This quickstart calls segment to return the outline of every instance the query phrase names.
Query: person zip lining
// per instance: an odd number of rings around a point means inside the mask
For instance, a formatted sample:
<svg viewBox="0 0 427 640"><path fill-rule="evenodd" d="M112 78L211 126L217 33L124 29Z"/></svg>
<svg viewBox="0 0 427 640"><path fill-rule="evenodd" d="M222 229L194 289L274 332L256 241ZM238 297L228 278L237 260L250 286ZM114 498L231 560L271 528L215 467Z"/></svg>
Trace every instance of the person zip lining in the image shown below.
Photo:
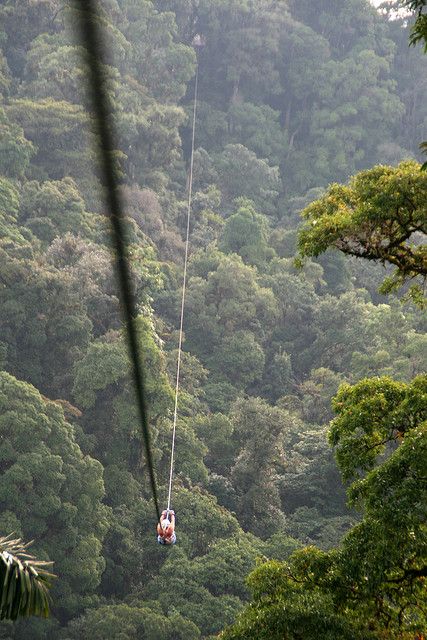
<svg viewBox="0 0 427 640"><path fill-rule="evenodd" d="M185 301L189 246L190 224L192 201L193 173L195 140L195 136L198 90L198 61L197 63L195 81L193 110L190 164L188 187L187 214L186 236L183 279L181 303L180 324L177 363L172 439L167 509L162 512L160 520L157 526L157 540L159 544L166 545L176 544L175 523L175 512L170 508L171 503L175 450L176 431L178 412L178 403L180 379L180 370L182 350ZM197 52L205 43L204 38L198 34L194 38L192 44ZM169 521L169 514L171 518Z"/></svg>
<svg viewBox="0 0 427 640"><path fill-rule="evenodd" d="M192 139L187 210L187 222L184 269L176 382L168 498L167 509L160 513L154 469L145 393L145 379L135 323L137 315L137 307L131 287L131 276L127 258L124 209L117 179L117 172L113 161L115 148L113 118L107 95L107 90L102 66L105 55L105 45L99 25L97 0L74 0L78 16L82 42L89 73L89 88L98 138L100 165L105 202L111 225L112 238L116 256L115 267L117 273L129 354L139 416L153 500L158 519L157 530L157 539L160 544L169 545L176 543L175 524L175 513L170 509L171 501L179 386L180 368L182 348L183 326L192 197L194 150L198 81L198 63L196 69L192 131ZM204 38L197 33L192 42L196 52L205 45Z"/></svg>
<svg viewBox="0 0 427 640"><path fill-rule="evenodd" d="M166 545L172 545L176 543L175 524L175 514L173 510L164 510L161 515L160 521L157 526L157 540L159 544Z"/></svg>

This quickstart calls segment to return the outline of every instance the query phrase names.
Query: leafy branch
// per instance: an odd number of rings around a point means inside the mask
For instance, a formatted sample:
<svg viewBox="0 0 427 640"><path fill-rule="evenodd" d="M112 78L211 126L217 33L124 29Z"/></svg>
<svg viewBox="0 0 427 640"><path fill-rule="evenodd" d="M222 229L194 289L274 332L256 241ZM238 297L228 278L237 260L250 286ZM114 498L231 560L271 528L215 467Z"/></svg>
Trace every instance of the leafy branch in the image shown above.
<svg viewBox="0 0 427 640"><path fill-rule="evenodd" d="M0 537L0 619L15 620L19 617L26 617L33 616L48 617L50 612L50 604L49 591L52 580L55 576L48 569L53 563L36 560L27 550L31 543L23 543L20 538L12 540L11 536Z"/></svg>

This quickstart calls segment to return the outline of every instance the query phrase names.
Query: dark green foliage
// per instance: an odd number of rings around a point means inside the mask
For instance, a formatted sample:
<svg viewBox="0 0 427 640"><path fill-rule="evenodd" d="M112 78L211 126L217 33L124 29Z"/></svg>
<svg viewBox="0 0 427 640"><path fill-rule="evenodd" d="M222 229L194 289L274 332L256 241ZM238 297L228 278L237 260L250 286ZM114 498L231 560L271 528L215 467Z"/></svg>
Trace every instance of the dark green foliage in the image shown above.
<svg viewBox="0 0 427 640"><path fill-rule="evenodd" d="M142 604L130 606L125 604L105 605L89 612L83 617L72 622L67 629L67 640L108 640L113 637L125 640L137 640L142 637L148 640L168 640L172 638L179 640L196 640L200 639L200 633L196 625L190 622L177 613L172 613L167 616L157 607L146 606Z"/></svg>
<svg viewBox="0 0 427 640"><path fill-rule="evenodd" d="M240 255L244 261L250 264L261 267L268 257L273 257L274 253L268 246L267 240L268 234L268 224L266 218L256 213L250 201L243 201L235 214L231 215L226 221L219 244L220 249L226 253L236 253Z"/></svg>
<svg viewBox="0 0 427 640"><path fill-rule="evenodd" d="M35 557L56 560L51 619L0 624L0 636L8 640L139 639L208 640L239 618L224 638L411 639L424 627L425 502L424 387L427 324L413 302L401 307L397 285L405 280L404 293L424 256L425 184L415 161L427 114L426 61L418 47L407 50L408 25L376 11L366 0L333 0L273 2L266 0L245 1L107 0L100 3L100 22L109 46L104 73L117 134L114 156L126 205L125 225L137 312L136 326L143 357L155 466L162 504L167 496L186 217L191 122L196 54L191 44L196 33L202 34L206 45L198 51L199 90L188 279L172 505L177 511L177 545L166 549L156 543L155 522L126 353L106 215L103 210L92 143L93 119L82 82L87 70L73 32L75 16L69 2L20 0L0 6L0 362L3 390L0 432L0 533L34 540ZM314 225L302 232L308 257L300 270L294 262L302 209L329 227L320 238ZM332 398L338 393L332 435L345 476L359 478L350 488L350 509L327 436ZM379 266L324 249L341 241L345 231L349 251L369 242ZM380 265L403 255L408 258L395 277ZM349 187L327 186L357 173ZM390 296L377 294L385 275ZM413 234L402 239L402 225Z"/></svg>
<svg viewBox="0 0 427 640"><path fill-rule="evenodd" d="M352 388L343 385L334 399L333 406L337 416L332 423L330 434L331 444L336 447L337 460L344 475L347 479L353 478L366 471L371 469L389 446L403 438L408 431L421 425L427 419L426 388L425 376L418 376L408 385L394 381L389 378L366 379Z"/></svg>
<svg viewBox="0 0 427 640"><path fill-rule="evenodd" d="M62 577L55 584L53 597L59 610L73 615L91 598L100 581L105 562L101 554L102 540L109 526L110 511L102 502L104 491L102 476L102 465L96 460L84 455L76 443L72 426L65 421L61 405L45 400L33 387L2 372L0 384L2 479L0 497L3 520L1 527L3 534L9 521L13 521L16 533L28 539L37 538L37 556L55 561L55 571Z"/></svg>
<svg viewBox="0 0 427 640"><path fill-rule="evenodd" d="M425 577L427 572L426 507L427 501L425 477L427 456L426 421L427 410L426 375L417 378L409 385L394 383L389 379L364 380L353 387L342 387L334 402L338 416L332 424L331 439L337 447L337 458L345 477L355 476L355 470L369 470L364 478L353 482L349 489L349 498L363 509L363 520L344 536L340 547L326 553L314 548L307 548L292 555L288 564L266 563L250 575L249 582L253 592L253 602L244 612L235 626L223 634L223 638L277 637L297 638L303 629L305 637L315 637L315 629L324 629L322 637L371 637L410 638L425 629L426 619ZM389 444L387 460L378 456ZM390 448L390 443L397 440L402 443Z"/></svg>
<svg viewBox="0 0 427 640"><path fill-rule="evenodd" d="M314 589L306 592L293 589L284 573L283 566L276 562L271 562L267 565L261 565L250 577L250 585L254 592L253 602L238 619L236 624L222 633L220 637L224 640L296 640L302 636L310 640L315 640L320 637L325 640L373 640L375 636L367 632L359 631L355 625L339 616L335 611L331 598Z"/></svg>
<svg viewBox="0 0 427 640"><path fill-rule="evenodd" d="M36 385L45 393L50 393L55 397L69 395L64 387L69 384L72 365L87 346L91 335L91 323L85 312L84 305L69 275L45 264L39 264L29 243L18 239L16 243L9 242L4 249L0 247L2 258L2 280L4 285L0 292L1 302L0 321L2 329L1 339L5 347L7 367L14 375L27 380Z"/></svg>
<svg viewBox="0 0 427 640"><path fill-rule="evenodd" d="M24 137L23 129L18 125L11 122L8 118L4 110L0 107L0 171L2 175L8 176L13 178L22 176L25 172L29 164L30 159L35 153L34 145Z"/></svg>
<svg viewBox="0 0 427 640"><path fill-rule="evenodd" d="M274 205L280 189L279 175L277 167L272 167L264 160L257 158L256 154L240 144L235 145L229 144L217 158L215 165L218 175L218 181L223 197L223 203L226 209L235 198L244 196L252 199L257 207L264 213L274 213Z"/></svg>
<svg viewBox="0 0 427 640"><path fill-rule="evenodd" d="M37 151L34 157L34 171L32 175L37 179L48 179L59 180L67 176L71 175L89 198L96 198L98 194L93 178L93 171L95 164L95 157L88 144L89 130L88 117L82 106L60 101L49 99L34 101L24 98L19 98L10 103L6 110L8 118L19 124L23 129L25 137L33 144Z"/></svg>
<svg viewBox="0 0 427 640"><path fill-rule="evenodd" d="M84 208L84 202L73 180L68 178L58 181L47 181L41 184L31 181L26 183L21 195L20 220L26 226L38 237L44 242L49 243L57 237L71 231L77 234L88 235L89 231L87 221L87 215Z"/></svg>

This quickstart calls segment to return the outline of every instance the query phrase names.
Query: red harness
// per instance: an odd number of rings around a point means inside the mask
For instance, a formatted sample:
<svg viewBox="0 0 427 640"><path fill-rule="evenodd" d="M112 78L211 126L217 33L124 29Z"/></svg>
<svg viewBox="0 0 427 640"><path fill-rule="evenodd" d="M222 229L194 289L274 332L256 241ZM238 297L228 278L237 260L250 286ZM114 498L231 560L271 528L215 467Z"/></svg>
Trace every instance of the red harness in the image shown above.
<svg viewBox="0 0 427 640"><path fill-rule="evenodd" d="M170 524L165 530L161 529L161 530L159 533L160 537L164 539L172 538L174 531Z"/></svg>

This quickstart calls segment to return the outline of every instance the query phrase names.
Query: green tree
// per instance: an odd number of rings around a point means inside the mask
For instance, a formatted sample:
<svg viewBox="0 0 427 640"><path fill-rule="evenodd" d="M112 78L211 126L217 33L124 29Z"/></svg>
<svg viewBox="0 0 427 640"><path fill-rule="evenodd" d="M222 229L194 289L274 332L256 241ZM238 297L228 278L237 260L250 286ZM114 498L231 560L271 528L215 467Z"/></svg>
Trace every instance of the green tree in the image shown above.
<svg viewBox="0 0 427 640"><path fill-rule="evenodd" d="M38 100L53 99L70 103L80 104L84 103L83 88L83 82L84 72L80 64L81 49L62 40L58 35L42 34L33 40L26 56L26 62L24 74L25 78L20 87L20 96Z"/></svg>
<svg viewBox="0 0 427 640"><path fill-rule="evenodd" d="M205 357L210 355L223 337L230 337L237 331L251 331L256 339L261 344L274 325L278 314L277 303L271 290L259 284L256 270L243 262L240 256L234 255L225 256L219 252L208 253L192 264L191 269L195 275L190 278L188 286L187 308L188 326L186 333L188 348Z"/></svg>
<svg viewBox="0 0 427 640"><path fill-rule="evenodd" d="M223 203L228 209L234 199L243 196L253 200L258 210L266 214L275 214L275 205L280 188L279 168L270 166L267 161L257 158L256 154L241 144L228 144L214 162L219 178L219 184L223 197Z"/></svg>
<svg viewBox="0 0 427 640"><path fill-rule="evenodd" d="M345 254L393 265L395 269L394 275L382 284L382 291L390 291L418 277L425 279L427 268L426 247L422 240L427 230L424 199L427 185L426 175L419 171L419 165L413 162L405 162L396 168L379 166L354 176L348 186L332 185L324 197L308 206L302 214L306 222L299 236L299 248L301 256L317 256L330 247L335 247ZM413 288L414 294L420 296L420 290Z"/></svg>
<svg viewBox="0 0 427 640"><path fill-rule="evenodd" d="M125 84L121 86L119 94L119 107L118 130L121 144L123 165L125 171L132 181L142 186L161 191L167 183L167 169L179 159L180 138L178 128L184 123L185 115L182 109L175 105L162 104L147 96L143 86L135 82L129 85ZM133 104L133 111L129 113L129 104Z"/></svg>
<svg viewBox="0 0 427 640"><path fill-rule="evenodd" d="M244 390L261 379L265 361L265 355L262 348L256 341L252 333L245 331L237 331L234 335L225 337L217 348L214 358L211 358L209 363L211 370L223 376L231 383L238 388Z"/></svg>
<svg viewBox="0 0 427 640"><path fill-rule="evenodd" d="M301 383L299 390L302 404L302 415L304 419L311 423L315 422L326 423L332 419L333 415L331 411L331 399L335 395L342 380L342 376L334 372L327 368L322 367L312 371L309 379Z"/></svg>
<svg viewBox="0 0 427 640"><path fill-rule="evenodd" d="M223 594L230 594L238 597L244 601L249 597L245 581L247 574L255 567L256 561L264 547L260 541L250 534L240 534L232 538L214 543L207 554L196 559L194 563L194 569L202 586L206 587L214 595L219 596Z"/></svg>
<svg viewBox="0 0 427 640"><path fill-rule="evenodd" d="M332 599L314 586L307 589L295 585L290 574L286 574L286 570L282 563L272 561L258 567L249 577L248 583L253 595L252 602L238 618L235 624L220 635L221 640L292 640L296 640L302 636L310 640L321 637L326 640L373 640L375 636L367 631L358 630L357 625L337 614Z"/></svg>
<svg viewBox="0 0 427 640"><path fill-rule="evenodd" d="M268 223L265 217L256 212L250 201L241 202L241 204L237 211L228 218L225 224L219 244L219 248L225 253L229 253L233 252L239 254L246 263L261 267L269 257L273 257L273 251L268 246L267 238L268 236Z"/></svg>
<svg viewBox="0 0 427 640"><path fill-rule="evenodd" d="M140 464L141 442L133 388L130 378L130 369L125 344L120 333L116 331L110 331L90 344L85 354L76 364L74 371L73 397L78 405L86 410L83 421L86 431L96 438L98 456L107 464L126 464L134 471ZM138 335L143 345L143 362L146 373L145 391L150 413L150 424L155 428L158 421L168 413L172 406L172 390L165 371L165 358L157 343L157 338L150 319L139 316L137 323Z"/></svg>
<svg viewBox="0 0 427 640"><path fill-rule="evenodd" d="M201 585L194 570L194 563L186 558L179 547L175 547L168 556L157 576L151 583L147 592L148 598L157 600L163 610L168 610L173 599L175 609L185 618L193 623L205 636L216 635L225 624L229 624L233 620L237 613L241 609L242 603L238 597L229 594L213 595L206 586Z"/></svg>
<svg viewBox="0 0 427 640"><path fill-rule="evenodd" d="M4 640L52 640L90 637L212 638L244 608L249 592L243 580L260 554L280 561L276 568L261 564L250 626L240 627L241 637L364 637L385 634L383 620L391 614L390 634L412 637L426 622L410 608L399 629L395 617L411 587L420 602L425 598L413 553L423 555L423 467L414 459L408 478L401 476L419 442L408 433L387 443L374 468L361 475L361 489L350 512L325 435L330 399L340 382L357 383L361 377L391 375L403 385L424 371L426 320L413 306L385 300L376 292L383 268L332 251L307 262L299 272L293 264L300 210L323 197L325 185L378 162L396 162L415 155L427 116L427 97L422 51L406 52L409 26L375 10L366 0L338 0L300 1L242 0L102 0L99 18L108 47L103 72L108 80L126 208L132 287L138 304L138 334L143 348L155 464L161 501L165 500L170 463L172 387L175 372L196 55L192 43L200 33L206 45L197 50L199 88L189 274L173 500L177 515L178 544L169 549L156 544L155 517L144 462L111 259L108 220L101 207L91 142L93 127L81 81L86 71L72 33L74 17L70 2L55 0L9 0L0 6L0 261L0 363L12 374L33 383L56 402L29 403L17 393L13 430L19 464L9 458L10 448L0 447L0 471L6 475L0 531L37 537L36 557L56 559L60 578L55 585L56 618L1 624ZM73 421L71 444L46 413L45 404ZM289 557L298 544L316 544L322 551L311 549ZM88 480L80 455L92 471L99 494ZM407 241L419 249L424 239L419 232ZM378 592L391 611L381 611L375 600ZM403 559L387 528L408 556ZM26 447L41 454L28 460ZM375 493L376 507L367 505Z"/></svg>
<svg viewBox="0 0 427 640"><path fill-rule="evenodd" d="M99 189L94 179L94 168L96 164L94 153L90 147L90 119L81 105L72 104L65 101L56 101L50 98L44 100L36 101L27 98L11 100L6 110L7 117L23 129L25 137L36 147L37 151L33 159L34 172L33 177L40 180L50 179L58 180L71 175L91 204L98 206Z"/></svg>
<svg viewBox="0 0 427 640"><path fill-rule="evenodd" d="M326 427L305 424L298 415L291 412L288 407L286 418L286 429L284 434L283 455L280 466L277 471L278 475L277 482L280 494L281 508L286 517L285 528L286 533L304 544L315 544L323 549L330 549L338 545L342 537L356 521L356 514L347 509L345 491L340 482L339 472L326 438L327 432ZM288 399L279 400L279 406L289 403Z"/></svg>
<svg viewBox="0 0 427 640"><path fill-rule="evenodd" d="M280 112L274 110L267 105L260 106L247 102L241 104L237 103L231 105L228 114L228 130L230 141L236 144L240 143L256 153L257 157L267 158L271 165L275 166L279 165L285 152L287 143L286 134L282 129L279 122L280 116Z"/></svg>
<svg viewBox="0 0 427 640"><path fill-rule="evenodd" d="M174 612L166 616L156 603L145 603L141 602L130 605L126 604L115 604L105 605L89 611L82 617L71 622L64 637L68 640L107 640L113 637L123 640L137 640L142 637L148 640L167 640L171 638L175 640L197 640L201 637L198 628L193 624Z"/></svg>
<svg viewBox="0 0 427 640"><path fill-rule="evenodd" d="M284 432L288 426L289 416L279 408L271 406L259 398L249 398L237 402L233 409L234 437L240 448L230 475L236 494L236 511L243 526L264 539L283 527L284 520L281 508L277 472L280 466Z"/></svg>
<svg viewBox="0 0 427 640"><path fill-rule="evenodd" d="M42 397L36 389L3 372L0 377L2 476L0 497L1 511L0 528L2 532L12 526L18 536L38 540L34 550L38 557L55 561L55 571L62 577L55 584L52 594L55 604L54 613L62 617L71 616L92 599L105 566L101 551L103 538L109 526L109 509L102 502L104 491L101 463L83 454L76 442L73 427L65 421L61 406Z"/></svg>
<svg viewBox="0 0 427 640"><path fill-rule="evenodd" d="M27 255L31 255L32 251L30 243L31 233L18 226L18 221L19 203L20 199L18 189L12 181L6 178L0 177L0 227L1 237L0 242L3 247L11 246L20 251L25 251L24 246L27 250Z"/></svg>
<svg viewBox="0 0 427 640"><path fill-rule="evenodd" d="M159 11L157 6L161 3L147 2L139 4L127 0L123 3L125 22L122 30L132 45L129 52L129 66L133 73L139 77L152 96L162 104L176 104L185 94L187 83L193 78L195 63L195 52L187 43L177 41L177 30L175 16L171 11Z"/></svg>
<svg viewBox="0 0 427 640"><path fill-rule="evenodd" d="M318 11L313 11L313 7L308 0L297 1L291 0L291 4L294 14L318 32L325 31L332 47L342 56L361 43L374 47L378 47L378 40L384 37L384 24L373 7L362 0L348 0L343 4L337 0L321 0L318 6Z"/></svg>
<svg viewBox="0 0 427 640"><path fill-rule="evenodd" d="M413 26L411 38L411 43L415 44L423 40L425 45L427 42L427 19L426 14L425 5L422 0L403 0L403 4L409 8L412 11L416 12L417 15L416 20Z"/></svg>
<svg viewBox="0 0 427 640"><path fill-rule="evenodd" d="M426 523L426 484L422 479L426 470L427 450L426 426L427 412L426 407L427 377L417 376L410 384L398 383L386 378L364 380L351 388L344 385L333 402L337 417L332 424L330 438L336 449L337 460L345 478L354 480L349 490L350 501L364 507L365 519L348 534L344 542L340 563L349 571L352 583L358 584L361 606L366 607L369 615L380 620L380 624L390 624L396 635L413 630L421 632L425 627L427 614L425 576L427 569Z"/></svg>
<svg viewBox="0 0 427 640"><path fill-rule="evenodd" d="M362 381L353 387L344 385L333 402L337 415L331 426L331 442L336 446L337 460L345 478L354 480L349 489L350 500L364 510L363 520L347 533L339 547L326 553L310 547L294 553L287 564L271 562L260 566L249 578L254 600L234 626L223 634L224 638L277 637L297 638L303 630L305 637L318 637L319 630L325 626L322 637L414 638L414 634L422 634L426 624L426 587L425 583L427 554L426 533L426 482L426 401L427 379L424 374L407 385L384 378Z"/></svg>
<svg viewBox="0 0 427 640"><path fill-rule="evenodd" d="M3 343L5 366L11 373L34 384L45 393L54 397L69 397L69 385L72 366L83 354L89 343L91 335L91 323L85 311L80 295L76 291L67 273L62 273L53 267L48 267L39 257L28 242L10 243L0 249L2 264L2 277L0 321L1 325L1 342Z"/></svg>
<svg viewBox="0 0 427 640"><path fill-rule="evenodd" d="M274 297L276 309L274 317L276 321L272 329L268 347L268 360L276 363L276 367L280 364L280 355L285 351L289 355L293 374L299 378L303 373L308 373L313 363L313 357L310 352L310 348L316 336L314 322L314 317L316 309L319 304L319 298L315 290L314 284L293 268L290 260L282 259L275 259L270 262L268 273L261 279L263 286L271 290ZM271 377L264 382L274 386L274 381ZM285 368L281 373L286 373L286 358L281 363ZM279 396L286 392L284 388L281 394L278 389ZM269 372L274 373L274 368Z"/></svg>
<svg viewBox="0 0 427 640"><path fill-rule="evenodd" d="M0 94L7 95L10 87L11 80L10 71L8 68L7 62L3 52L0 55Z"/></svg>
<svg viewBox="0 0 427 640"><path fill-rule="evenodd" d="M36 150L33 144L25 138L23 128L17 124L9 120L4 109L0 107L0 174L14 178L22 176L28 167L31 157L35 154Z"/></svg>
<svg viewBox="0 0 427 640"><path fill-rule="evenodd" d="M88 233L88 215L85 211L85 206L76 184L71 178L55 181L46 181L42 183L27 181L21 193L20 216L20 221L28 227L38 237L44 242L49 243L57 236L61 236L68 232L85 235Z"/></svg>
<svg viewBox="0 0 427 640"><path fill-rule="evenodd" d="M404 5L412 11L416 12L416 20L412 27L410 38L410 43L414 45L422 41L424 45L424 53L427 53L427 17L424 3L420 0L404 0ZM420 146L425 152L427 149L427 142L422 142ZM425 171L427 164L425 162L422 167Z"/></svg>
<svg viewBox="0 0 427 640"><path fill-rule="evenodd" d="M232 445L233 424L229 416L219 413L213 413L211 414L198 416L195 426L198 435L207 446L208 450L206 461L207 466L217 474L226 474L232 463L235 455L235 451Z"/></svg>

